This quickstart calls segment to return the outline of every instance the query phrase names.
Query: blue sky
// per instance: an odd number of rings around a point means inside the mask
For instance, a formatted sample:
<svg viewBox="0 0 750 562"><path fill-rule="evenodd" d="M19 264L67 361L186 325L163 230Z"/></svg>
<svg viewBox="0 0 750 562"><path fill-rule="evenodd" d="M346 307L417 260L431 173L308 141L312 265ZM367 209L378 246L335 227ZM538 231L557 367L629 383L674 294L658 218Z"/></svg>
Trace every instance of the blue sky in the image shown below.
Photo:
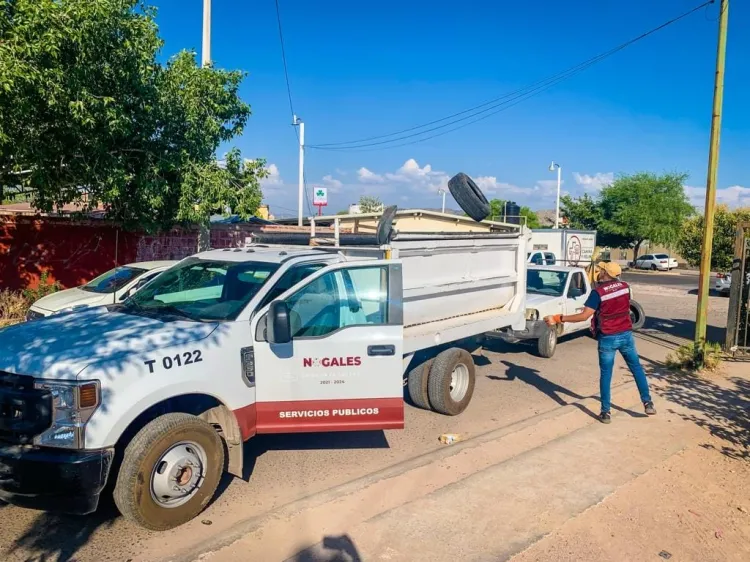
<svg viewBox="0 0 750 562"><path fill-rule="evenodd" d="M440 207L437 189L459 170L474 176L490 197L509 198L538 209L554 208L555 175L547 170L551 159L563 165L563 190L576 195L597 190L617 173L675 170L689 172L688 194L700 205L705 179L716 47L718 6L717 2L544 92L497 115L453 133L408 146L370 151L307 151L306 174L309 186L329 186L330 212L342 209L366 193L403 207ZM367 2L279 0L295 111L305 120L307 145L346 141L394 132L466 109L566 69L634 37L700 4L700 0L603 0L514 2L421 0ZM287 97L273 0L213 0L212 58L216 66L249 72L240 92L254 110L244 135L233 143L249 158L266 157L274 175L263 185L266 198L276 216L295 213L298 151ZM750 205L750 46L750 4L736 1L731 5L718 200L734 205ZM200 51L202 0L153 0L167 57L184 48Z"/></svg>

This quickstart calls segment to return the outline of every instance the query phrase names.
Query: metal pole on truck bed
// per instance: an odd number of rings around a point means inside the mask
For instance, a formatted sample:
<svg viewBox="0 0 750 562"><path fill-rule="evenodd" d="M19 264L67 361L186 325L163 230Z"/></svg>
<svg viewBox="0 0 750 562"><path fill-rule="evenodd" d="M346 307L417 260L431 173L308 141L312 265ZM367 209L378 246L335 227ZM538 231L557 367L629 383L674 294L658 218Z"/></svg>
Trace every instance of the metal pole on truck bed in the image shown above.
<svg viewBox="0 0 750 562"><path fill-rule="evenodd" d="M695 336L696 356L698 367L702 366L705 349L708 298L710 278L716 192L723 98L727 32L728 20L729 0L721 0L720 7L719 27L712 116L710 139L706 195L704 217L704 230L702 243Z"/></svg>

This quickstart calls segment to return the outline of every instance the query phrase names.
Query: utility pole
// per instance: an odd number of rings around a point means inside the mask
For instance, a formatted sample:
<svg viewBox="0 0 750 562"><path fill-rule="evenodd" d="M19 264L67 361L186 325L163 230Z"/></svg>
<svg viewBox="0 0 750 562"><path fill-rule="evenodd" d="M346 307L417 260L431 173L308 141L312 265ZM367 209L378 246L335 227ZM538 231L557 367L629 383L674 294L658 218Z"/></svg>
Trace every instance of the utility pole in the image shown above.
<svg viewBox="0 0 750 562"><path fill-rule="evenodd" d="M297 115L293 115L293 126L299 126L299 165L298 188L298 226L303 226L303 214L304 192L304 123Z"/></svg>
<svg viewBox="0 0 750 562"><path fill-rule="evenodd" d="M441 211L444 215L445 212L446 202L446 191L442 188L437 191L441 194L442 194L442 209Z"/></svg>
<svg viewBox="0 0 750 562"><path fill-rule="evenodd" d="M696 318L695 343L697 359L697 364L702 367L705 349L708 299L710 280L712 247L714 224L715 200L718 169L724 81L729 0L720 0L720 7L719 28L712 115L704 219L704 229L702 242L698 296L698 304Z"/></svg>
<svg viewBox="0 0 750 562"><path fill-rule="evenodd" d="M560 215L560 204L561 182L561 166L557 163L553 161L550 165L549 168L550 171L557 169L557 189L556 206L555 225L555 229L559 229Z"/></svg>
<svg viewBox="0 0 750 562"><path fill-rule="evenodd" d="M203 24L202 47L201 66L205 67L209 65L211 61L211 4L212 0L203 0Z"/></svg>
<svg viewBox="0 0 750 562"><path fill-rule="evenodd" d="M211 60L211 0L204 0L203 5L203 21L202 38L201 67L204 68L210 66ZM199 223L198 242L198 251L204 251L210 249L210 221Z"/></svg>

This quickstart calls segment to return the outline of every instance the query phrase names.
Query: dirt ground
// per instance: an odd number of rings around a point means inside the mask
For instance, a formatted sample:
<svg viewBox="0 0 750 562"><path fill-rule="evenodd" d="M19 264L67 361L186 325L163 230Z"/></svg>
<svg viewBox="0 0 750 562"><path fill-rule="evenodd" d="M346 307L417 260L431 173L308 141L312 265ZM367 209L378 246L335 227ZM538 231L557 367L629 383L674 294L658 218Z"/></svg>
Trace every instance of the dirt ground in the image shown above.
<svg viewBox="0 0 750 562"><path fill-rule="evenodd" d="M522 553L513 558L513 562L579 562L608 560L627 561L662 560L687 561L750 561L750 420L748 414L749 364L727 364L721 374L695 379L694 400L708 406L703 412L687 414L687 419L707 430L685 449L623 486L611 495L579 516L570 520ZM715 400L726 392L736 392L733 403ZM665 398L677 392L674 386L659 385Z"/></svg>

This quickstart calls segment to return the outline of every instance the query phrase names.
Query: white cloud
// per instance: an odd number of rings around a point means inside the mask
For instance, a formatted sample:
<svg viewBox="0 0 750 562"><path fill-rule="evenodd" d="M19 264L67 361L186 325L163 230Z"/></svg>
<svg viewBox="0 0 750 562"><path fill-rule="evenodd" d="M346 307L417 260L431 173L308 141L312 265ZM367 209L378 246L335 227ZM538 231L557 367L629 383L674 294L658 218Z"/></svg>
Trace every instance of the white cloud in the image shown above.
<svg viewBox="0 0 750 562"><path fill-rule="evenodd" d="M597 192L614 181L614 173L612 172L603 173L599 172L592 176L588 174L582 174L578 172L573 172L573 176L576 184L582 187L585 192Z"/></svg>
<svg viewBox="0 0 750 562"><path fill-rule="evenodd" d="M399 186L405 186L418 191L436 192L440 189L447 189L447 184L450 177L446 172L433 170L430 164L420 167L416 160L412 158L404 163L395 173L386 173L385 178L390 182Z"/></svg>
<svg viewBox="0 0 750 562"><path fill-rule="evenodd" d="M731 208L746 207L750 207L750 187L745 187L736 185L721 189L717 189L716 194L716 202L719 204L725 204ZM685 186L685 191L693 205L702 209L705 204L705 194L706 188L703 186Z"/></svg>
<svg viewBox="0 0 750 562"><path fill-rule="evenodd" d="M269 173L268 177L260 181L260 184L263 189L273 189L278 188L283 185L283 181L282 181L278 167L273 163L268 165L266 169L267 169Z"/></svg>
<svg viewBox="0 0 750 562"><path fill-rule="evenodd" d="M359 181L362 183L384 183L384 178L380 175L375 173L364 167L361 167L357 172Z"/></svg>
<svg viewBox="0 0 750 562"><path fill-rule="evenodd" d="M341 190L343 186L343 182L335 178L330 174L323 177L322 182L331 192L337 192Z"/></svg>

